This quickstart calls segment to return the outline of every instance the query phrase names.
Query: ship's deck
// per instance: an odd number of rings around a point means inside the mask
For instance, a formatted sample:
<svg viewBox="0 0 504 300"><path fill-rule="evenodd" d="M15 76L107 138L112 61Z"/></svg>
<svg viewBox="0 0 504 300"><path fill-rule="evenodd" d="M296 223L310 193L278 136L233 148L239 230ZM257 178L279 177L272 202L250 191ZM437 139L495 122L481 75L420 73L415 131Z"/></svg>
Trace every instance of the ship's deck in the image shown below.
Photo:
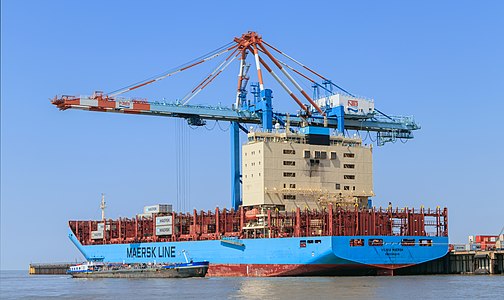
<svg viewBox="0 0 504 300"><path fill-rule="evenodd" d="M227 240L235 238L272 238L295 237L338 236L431 236L444 237L448 236L448 217L446 208L433 210L429 209L361 209L347 210L330 206L326 210L320 211L297 210L292 212L282 212L270 209L261 211L256 209L248 210L242 208L237 211L223 209L205 212L181 213L166 213L154 214L150 217L120 218L115 220L89 221L69 221L70 228L76 237L82 245L92 245L134 243L188 241L207 240ZM159 226L158 218L171 216L170 223ZM103 228L100 236L92 236L99 228ZM159 231L161 226L165 231Z"/></svg>

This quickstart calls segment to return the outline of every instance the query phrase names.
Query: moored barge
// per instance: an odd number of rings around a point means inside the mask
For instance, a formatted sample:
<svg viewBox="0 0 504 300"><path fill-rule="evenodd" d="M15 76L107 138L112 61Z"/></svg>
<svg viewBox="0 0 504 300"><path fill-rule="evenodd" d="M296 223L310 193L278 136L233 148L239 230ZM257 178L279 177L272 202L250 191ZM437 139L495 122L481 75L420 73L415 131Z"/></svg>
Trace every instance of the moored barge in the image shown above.
<svg viewBox="0 0 504 300"><path fill-rule="evenodd" d="M72 266L66 272L75 278L178 278L199 277L203 277L207 274L209 263L205 261L200 262L193 262L169 264L144 263L130 264L107 263L97 262L88 262Z"/></svg>

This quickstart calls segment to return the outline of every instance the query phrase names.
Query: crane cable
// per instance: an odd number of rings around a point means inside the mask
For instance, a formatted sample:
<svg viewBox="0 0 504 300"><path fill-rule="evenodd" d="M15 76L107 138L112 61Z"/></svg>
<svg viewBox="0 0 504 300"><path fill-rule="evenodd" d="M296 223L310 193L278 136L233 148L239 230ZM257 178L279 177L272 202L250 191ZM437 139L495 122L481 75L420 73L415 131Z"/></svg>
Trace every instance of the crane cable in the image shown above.
<svg viewBox="0 0 504 300"><path fill-rule="evenodd" d="M231 126L231 122L230 122L228 127L224 129L223 129L218 121L216 121L217 126L218 126L221 131L225 132L229 131L229 130Z"/></svg>
<svg viewBox="0 0 504 300"><path fill-rule="evenodd" d="M110 97L114 97L132 90L146 85L163 79L175 74L212 59L217 57L237 47L237 45L233 45L234 41L220 47L201 56L181 65L159 74L148 78L144 80L134 83L122 88L115 90L111 92L107 93Z"/></svg>
<svg viewBox="0 0 504 300"><path fill-rule="evenodd" d="M370 141L373 143L377 141L377 139L376 137L374 141L371 134L369 131L370 130L367 131Z"/></svg>
<svg viewBox="0 0 504 300"><path fill-rule="evenodd" d="M333 92L317 82L313 79L307 76L281 60L277 59L279 63L285 66L290 69L297 74L303 77L317 86L321 88L330 93L334 93Z"/></svg>
<svg viewBox="0 0 504 300"><path fill-rule="evenodd" d="M176 164L175 172L176 180L176 197L177 209L182 212L190 208L190 155L187 154L190 147L190 133L184 123L185 119L180 119L176 121L176 156L175 154Z"/></svg>
<svg viewBox="0 0 504 300"><path fill-rule="evenodd" d="M228 67L231 62L233 62L236 58L238 54L236 54L236 53L238 49L236 49L225 59L212 71L210 75L209 75L199 84L190 92L184 96L184 97L181 101L183 106L184 105L185 105L211 82L221 73Z"/></svg>
<svg viewBox="0 0 504 300"><path fill-rule="evenodd" d="M341 87L337 85L323 76L314 71L292 57L281 51L275 47L263 40L262 42L269 47L275 51L279 53L295 63L324 80L328 81L330 84L334 86L340 90L353 97L355 97L355 96Z"/></svg>

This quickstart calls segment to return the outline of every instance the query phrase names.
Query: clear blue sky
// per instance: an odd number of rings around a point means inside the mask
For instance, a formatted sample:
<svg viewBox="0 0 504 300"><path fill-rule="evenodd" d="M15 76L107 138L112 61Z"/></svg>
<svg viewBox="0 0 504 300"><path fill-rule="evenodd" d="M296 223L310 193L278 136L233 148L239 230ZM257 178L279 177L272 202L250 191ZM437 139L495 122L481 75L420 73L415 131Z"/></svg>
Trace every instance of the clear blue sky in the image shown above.
<svg viewBox="0 0 504 300"><path fill-rule="evenodd" d="M497 234L503 225L504 145L501 120L504 109L504 6L501 1L277 1L13 1L2 1L1 63L1 269L26 269L30 262L81 260L80 255L67 238L67 220L99 218L100 193L107 193L109 217L134 216L144 205L175 201L176 192L175 167L176 121L172 119L71 111L59 112L47 99L58 94L88 94L97 89L110 91L161 72L216 48L249 30L258 31L267 40L354 93L374 98L378 109L391 114L414 115L422 127L415 139L405 144L389 144L374 150L374 204L383 206L390 201L397 206L449 206L450 241L464 244L469 234ZM229 132L199 130L189 130L190 146L191 206L200 209L230 206ZM181 98L209 69L203 69L141 89L130 95L171 100ZM230 105L234 100L237 66L233 64L225 75L191 102ZM274 92L274 108L295 111L295 104L275 85L270 85ZM274 81L266 76L267 86Z"/></svg>

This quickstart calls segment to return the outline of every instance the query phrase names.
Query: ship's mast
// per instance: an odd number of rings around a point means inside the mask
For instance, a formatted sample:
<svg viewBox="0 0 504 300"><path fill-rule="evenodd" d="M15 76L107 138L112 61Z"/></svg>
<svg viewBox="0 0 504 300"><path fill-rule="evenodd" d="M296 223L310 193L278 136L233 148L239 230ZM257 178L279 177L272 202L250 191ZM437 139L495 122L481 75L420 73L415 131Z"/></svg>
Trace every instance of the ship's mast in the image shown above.
<svg viewBox="0 0 504 300"><path fill-rule="evenodd" d="M102 195L101 201L100 208L102 212L102 221L105 221L105 211L106 205L104 193L100 194Z"/></svg>

